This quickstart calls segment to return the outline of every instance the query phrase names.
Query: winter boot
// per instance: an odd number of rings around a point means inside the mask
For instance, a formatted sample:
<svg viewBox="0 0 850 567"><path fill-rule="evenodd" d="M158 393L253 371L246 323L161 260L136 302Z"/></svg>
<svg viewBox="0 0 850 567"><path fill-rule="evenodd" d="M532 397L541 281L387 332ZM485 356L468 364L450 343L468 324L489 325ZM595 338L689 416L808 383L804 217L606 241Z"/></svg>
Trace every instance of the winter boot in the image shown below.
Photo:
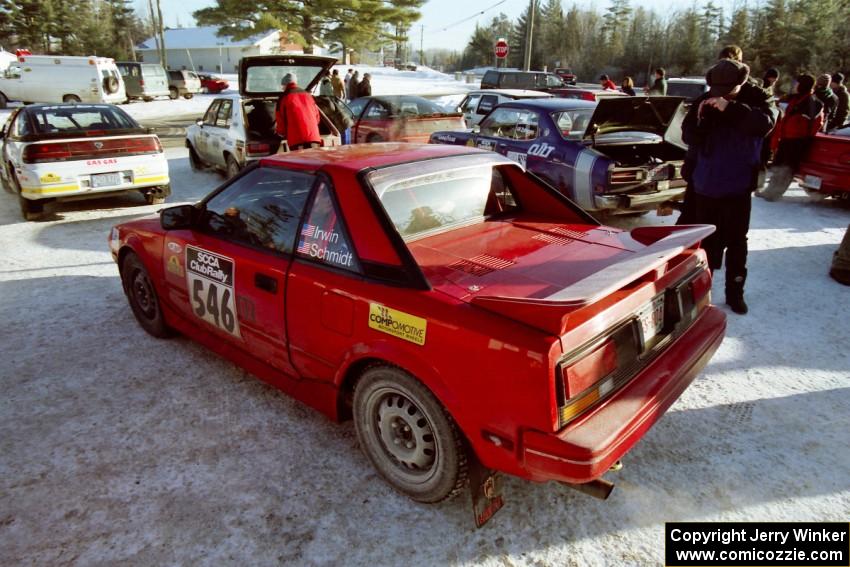
<svg viewBox="0 0 850 567"><path fill-rule="evenodd" d="M849 226L838 249L834 254L830 272L830 276L837 281L845 285L850 285L850 226Z"/></svg>
<svg viewBox="0 0 850 567"><path fill-rule="evenodd" d="M774 201L780 198L786 191L793 180L793 170L790 166L782 165L774 165L771 170L771 174L767 188L755 195L769 201Z"/></svg>
<svg viewBox="0 0 850 567"><path fill-rule="evenodd" d="M726 303L735 313L743 315L748 312L748 307L744 300L744 285L746 278L746 271L743 274L735 276L728 275L725 288Z"/></svg>

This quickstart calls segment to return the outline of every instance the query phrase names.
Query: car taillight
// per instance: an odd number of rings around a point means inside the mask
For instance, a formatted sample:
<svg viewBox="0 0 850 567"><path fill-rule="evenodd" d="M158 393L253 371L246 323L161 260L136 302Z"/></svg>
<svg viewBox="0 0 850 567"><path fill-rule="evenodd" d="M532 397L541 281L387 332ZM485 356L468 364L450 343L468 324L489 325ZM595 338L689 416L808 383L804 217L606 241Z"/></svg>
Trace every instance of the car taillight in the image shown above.
<svg viewBox="0 0 850 567"><path fill-rule="evenodd" d="M567 399L574 397L613 372L617 367L617 352L616 345L610 338L597 348L577 361L569 365L562 367L562 378L564 386L564 392Z"/></svg>
<svg viewBox="0 0 850 567"><path fill-rule="evenodd" d="M611 170L610 177L611 183L615 184L632 183L639 182L643 177L643 171L638 169L634 169L630 170Z"/></svg>
<svg viewBox="0 0 850 567"><path fill-rule="evenodd" d="M46 144L36 144L25 147L22 156L24 163L40 163L64 160L70 158L72 154L69 144L65 143L48 143Z"/></svg>
<svg viewBox="0 0 850 567"><path fill-rule="evenodd" d="M706 269L699 275L693 279L690 283L691 294L697 313L701 312L711 301L711 289L712 281L711 272Z"/></svg>
<svg viewBox="0 0 850 567"><path fill-rule="evenodd" d="M267 143L252 142L247 144L247 156L251 157L268 155L271 151L271 146Z"/></svg>
<svg viewBox="0 0 850 567"><path fill-rule="evenodd" d="M596 102L596 97L594 93L590 92L582 92L581 95L581 99L589 101Z"/></svg>

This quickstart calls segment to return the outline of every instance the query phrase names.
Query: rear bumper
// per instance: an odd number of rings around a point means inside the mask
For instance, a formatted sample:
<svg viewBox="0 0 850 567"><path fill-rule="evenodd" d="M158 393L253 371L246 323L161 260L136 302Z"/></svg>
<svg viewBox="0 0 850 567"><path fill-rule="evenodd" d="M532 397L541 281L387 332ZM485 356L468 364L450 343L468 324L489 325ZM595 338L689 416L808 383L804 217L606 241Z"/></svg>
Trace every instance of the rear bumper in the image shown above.
<svg viewBox="0 0 850 567"><path fill-rule="evenodd" d="M659 204L670 201L678 201L683 199L685 191L685 185L679 187L675 187L650 193L623 194L613 195L596 195L594 199L596 207L601 210L645 210L654 208Z"/></svg>
<svg viewBox="0 0 850 567"><path fill-rule="evenodd" d="M523 431L521 438L522 466L531 480L542 481L553 480L574 483L583 483L599 478L618 460L631 449L676 400L706 365L723 340L726 327L725 313L713 306L709 306L686 333L680 337L626 386L591 412L556 433L546 433L533 430Z"/></svg>

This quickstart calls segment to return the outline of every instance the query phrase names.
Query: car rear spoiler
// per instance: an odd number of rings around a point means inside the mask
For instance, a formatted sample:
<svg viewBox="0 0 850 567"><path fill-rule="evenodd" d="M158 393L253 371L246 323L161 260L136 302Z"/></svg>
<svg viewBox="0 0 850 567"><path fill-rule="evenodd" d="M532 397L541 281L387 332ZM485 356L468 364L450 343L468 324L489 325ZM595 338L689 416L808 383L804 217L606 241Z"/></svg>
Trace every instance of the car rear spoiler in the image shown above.
<svg viewBox="0 0 850 567"><path fill-rule="evenodd" d="M563 334L569 314L600 300L645 274L660 267L689 248L693 247L714 232L715 227L710 225L695 225L691 226L663 226L634 228L630 233L632 239L646 246L623 260L610 265L545 297L516 297L479 295L471 299L472 304L558 335Z"/></svg>

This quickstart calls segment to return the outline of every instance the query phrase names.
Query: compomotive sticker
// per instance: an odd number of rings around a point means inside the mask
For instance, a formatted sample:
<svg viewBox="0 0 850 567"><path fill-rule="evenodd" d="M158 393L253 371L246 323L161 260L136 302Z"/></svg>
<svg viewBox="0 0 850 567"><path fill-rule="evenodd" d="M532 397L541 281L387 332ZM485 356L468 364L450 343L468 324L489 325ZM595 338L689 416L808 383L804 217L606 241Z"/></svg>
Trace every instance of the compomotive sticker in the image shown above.
<svg viewBox="0 0 850 567"><path fill-rule="evenodd" d="M427 323L425 319L374 303L370 303L369 318L368 326L373 329L419 345L424 345L426 339Z"/></svg>

